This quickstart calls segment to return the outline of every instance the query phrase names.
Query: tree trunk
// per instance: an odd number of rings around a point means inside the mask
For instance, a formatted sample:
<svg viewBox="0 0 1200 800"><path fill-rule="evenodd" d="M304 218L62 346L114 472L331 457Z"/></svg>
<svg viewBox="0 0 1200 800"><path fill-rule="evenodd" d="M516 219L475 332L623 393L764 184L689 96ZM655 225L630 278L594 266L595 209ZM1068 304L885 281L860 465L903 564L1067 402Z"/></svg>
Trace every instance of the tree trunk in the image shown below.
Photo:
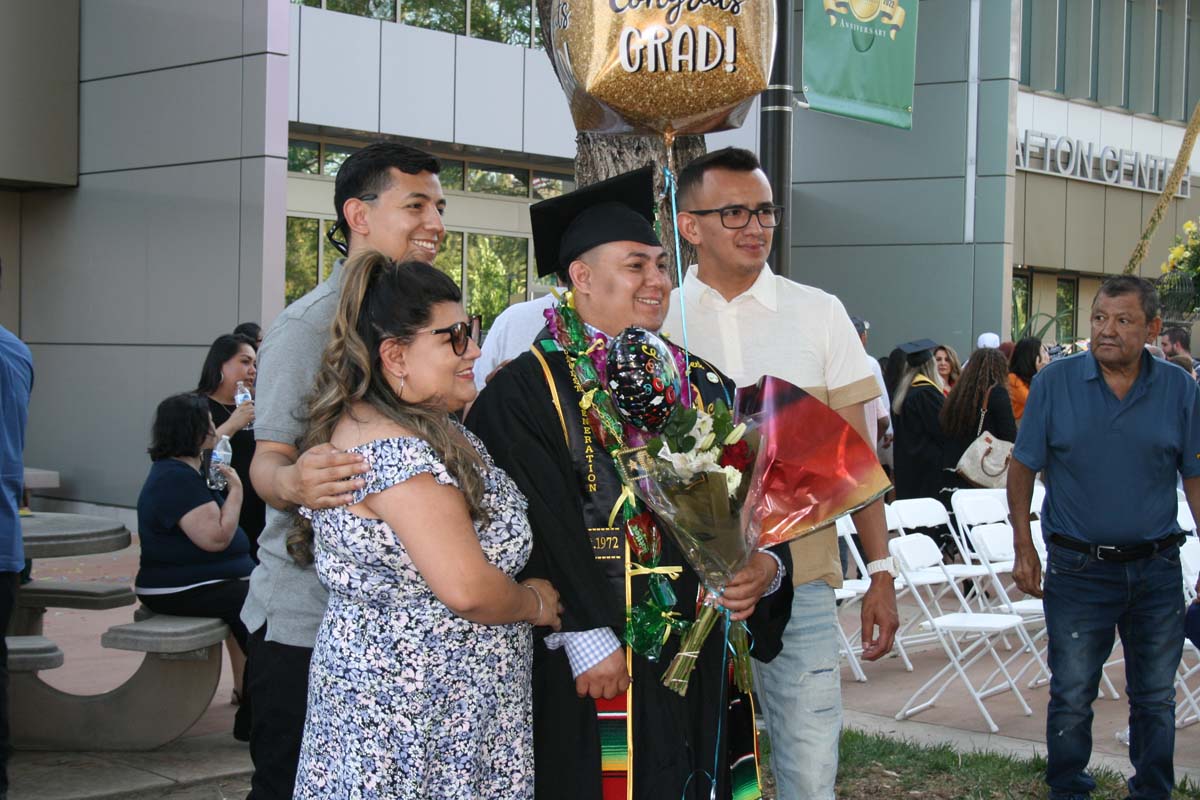
<svg viewBox="0 0 1200 800"><path fill-rule="evenodd" d="M668 165L665 142L662 136L617 135L579 132L577 136L577 153L575 161L575 175L577 186L581 187L650 164L655 166L655 187L660 225L660 237L667 253L672 275L676 277L675 254L675 222L672 214L670 197L665 194L663 168ZM704 138L700 136L680 136L675 139L672 150L673 160L672 168L676 176L682 168L706 151ZM536 0L543 41L548 56L557 74L557 67L551 55L551 5L556 0ZM681 256L684 268L695 261L695 251L687 241L679 237Z"/></svg>

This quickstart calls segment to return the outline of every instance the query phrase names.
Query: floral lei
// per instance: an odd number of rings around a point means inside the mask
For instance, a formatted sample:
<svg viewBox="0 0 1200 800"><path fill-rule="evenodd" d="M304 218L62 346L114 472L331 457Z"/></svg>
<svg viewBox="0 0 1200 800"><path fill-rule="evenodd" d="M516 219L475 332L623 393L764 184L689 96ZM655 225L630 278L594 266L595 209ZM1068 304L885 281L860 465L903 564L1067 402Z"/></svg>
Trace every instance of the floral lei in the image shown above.
<svg viewBox="0 0 1200 800"><path fill-rule="evenodd" d="M603 332L590 333L575 309L573 294L568 291L559 303L544 312L549 331L563 353L580 394L579 408L586 413L592 432L613 461L621 478L625 479L617 454L627 446L644 444L645 435L640 431L625 426L616 411L606 381L608 337ZM646 595L626 611L625 641L636 652L655 662L672 630L685 631L689 625L673 609L677 599L667 579L678 577L681 569L658 567L661 556L661 534L653 517L627 488L620 497L610 517L610 526L620 512L633 563L629 565L631 575L650 574ZM668 343L680 374L686 381L688 373L684 350Z"/></svg>

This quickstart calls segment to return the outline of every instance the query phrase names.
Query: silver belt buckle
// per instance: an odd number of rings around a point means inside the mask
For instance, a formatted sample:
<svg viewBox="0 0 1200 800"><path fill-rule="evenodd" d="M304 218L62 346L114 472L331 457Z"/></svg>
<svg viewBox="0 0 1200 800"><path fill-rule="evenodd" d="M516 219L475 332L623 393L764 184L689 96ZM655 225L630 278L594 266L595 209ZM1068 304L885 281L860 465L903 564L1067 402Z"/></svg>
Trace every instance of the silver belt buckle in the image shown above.
<svg viewBox="0 0 1200 800"><path fill-rule="evenodd" d="M1094 551L1096 559L1102 561L1108 560L1104 555L1106 551L1118 555L1120 554L1120 549L1115 546L1096 546Z"/></svg>

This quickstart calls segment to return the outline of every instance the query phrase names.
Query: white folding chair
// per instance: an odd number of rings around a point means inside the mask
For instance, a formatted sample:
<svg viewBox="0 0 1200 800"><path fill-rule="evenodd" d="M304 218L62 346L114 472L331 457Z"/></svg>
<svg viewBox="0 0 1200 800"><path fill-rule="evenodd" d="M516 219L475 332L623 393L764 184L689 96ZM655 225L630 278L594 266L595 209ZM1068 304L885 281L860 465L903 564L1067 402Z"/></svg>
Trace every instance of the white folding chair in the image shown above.
<svg viewBox="0 0 1200 800"><path fill-rule="evenodd" d="M1200 720L1200 689L1193 690L1189 684L1190 680L1200 673L1200 652L1190 641L1185 639L1183 655L1177 674L1176 687L1183 699L1178 705L1176 712L1176 727L1181 728L1195 723ZM1180 548L1180 558L1182 570L1182 588L1185 600L1189 604L1196 601L1195 588L1200 571L1200 540L1195 536L1188 536ZM1189 655L1195 663L1188 665Z"/></svg>
<svg viewBox="0 0 1200 800"><path fill-rule="evenodd" d="M846 547L860 577L853 579L844 579L842 588L835 589L835 600L840 602L839 612L856 603L866 592L870 585L864 560L853 539L856 530L848 514L836 520L836 529L840 540ZM858 656L862 647L855 647L843 628L839 618L837 629L842 648L856 681L867 682L866 676L862 669Z"/></svg>
<svg viewBox="0 0 1200 800"><path fill-rule="evenodd" d="M871 581L867 575L865 560L853 538L857 531L849 514L837 519L836 528L840 540L844 543L860 577L853 579L844 579L842 589L835 589L835 599L841 601L840 610L844 610L848 607L860 601L870 587ZM861 646L856 646L852 642L860 639L861 627L848 636L842 628L839 619L838 632L851 669L857 681L864 683L867 679L857 656L861 653ZM898 597L906 589L903 580L897 577L893 580Z"/></svg>
<svg viewBox="0 0 1200 800"><path fill-rule="evenodd" d="M964 549L963 556L966 563L972 563L976 556L971 546L968 534L970 529L978 525L1006 522L1008 517L1007 503L997 494L996 490L978 489L958 489L951 496L951 506L954 512L955 522L960 533L960 546ZM997 563L992 565L999 573L1011 572L1011 562L1007 566Z"/></svg>
<svg viewBox="0 0 1200 800"><path fill-rule="evenodd" d="M1045 486L1039 481L1035 481L1030 507L1031 514L1040 518L1046 492ZM1005 499L1005 504L1007 507L1007 499Z"/></svg>
<svg viewBox="0 0 1200 800"><path fill-rule="evenodd" d="M981 564L973 563L968 554L969 549L961 539L944 506L938 500L931 498L913 498L905 500L899 500L892 504L900 523L902 530L907 534L912 528L945 526L950 532L952 538L963 559L963 564L951 563L944 564L944 572L956 581L964 581L968 579L986 579L988 572ZM971 590L983 609L988 604L977 586Z"/></svg>
<svg viewBox="0 0 1200 800"><path fill-rule="evenodd" d="M1031 597L1012 599L998 572L992 566L996 563L1010 563L1016 560L1012 528L1006 523L990 523L976 526L969 530L970 540L974 550L984 566L988 569L990 581L998 601L997 606L1000 611L1021 616L1027 625L1035 623L1044 623L1044 608L1042 599ZM1029 684L1030 688L1049 682L1050 674L1043 657L1044 649L1040 650L1035 646L1036 640L1046 635L1044 626L1036 635L1029 635L1026 630L1026 648L1032 656L1013 678L1017 681L1032 666L1038 666L1038 672Z"/></svg>
<svg viewBox="0 0 1200 800"><path fill-rule="evenodd" d="M896 532L903 536L904 532L899 517L892 505L885 503L884 507L885 511L886 526L889 533Z"/></svg>
<svg viewBox="0 0 1200 800"><path fill-rule="evenodd" d="M913 593L923 617L922 627L933 632L949 661L912 695L896 715L897 720L908 718L932 706L956 678L962 682L992 733L999 731L983 702L983 697L996 693L996 688L1011 690L1026 716L1033 714L995 648L995 638L1006 633L1018 634L1027 641L1021 617L1015 614L973 612L953 580L949 582L962 611L935 615L918 592ZM911 570L944 568L942 556L933 540L922 534L912 534L891 541L889 546L903 576ZM995 675L1003 675L1003 683L993 687L986 682L977 688L966 671L985 656L990 656L996 665ZM972 634L976 636L965 648L961 645L958 636ZM932 689L927 699L921 699Z"/></svg>
<svg viewBox="0 0 1200 800"><path fill-rule="evenodd" d="M1177 523L1182 531L1191 534L1197 533L1197 525L1191 512L1190 506L1186 500L1179 500L1177 504Z"/></svg>
<svg viewBox="0 0 1200 800"><path fill-rule="evenodd" d="M856 682L866 682L867 678L863 670L855 648L842 627L839 619L836 627L841 645L841 652L846 658ZM855 601L859 596L855 591L844 588L834 589L835 601Z"/></svg>

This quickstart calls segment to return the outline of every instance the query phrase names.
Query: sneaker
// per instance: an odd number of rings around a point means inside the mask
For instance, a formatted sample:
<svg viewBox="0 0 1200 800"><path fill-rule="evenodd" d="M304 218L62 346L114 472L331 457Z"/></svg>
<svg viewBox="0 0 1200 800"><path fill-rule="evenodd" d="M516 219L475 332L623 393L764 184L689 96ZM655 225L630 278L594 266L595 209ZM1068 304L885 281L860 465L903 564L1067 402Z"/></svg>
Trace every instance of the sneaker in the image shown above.
<svg viewBox="0 0 1200 800"><path fill-rule="evenodd" d="M1124 746L1128 747L1130 743L1130 729L1127 725L1127 727L1116 732L1115 737L1118 742Z"/></svg>

